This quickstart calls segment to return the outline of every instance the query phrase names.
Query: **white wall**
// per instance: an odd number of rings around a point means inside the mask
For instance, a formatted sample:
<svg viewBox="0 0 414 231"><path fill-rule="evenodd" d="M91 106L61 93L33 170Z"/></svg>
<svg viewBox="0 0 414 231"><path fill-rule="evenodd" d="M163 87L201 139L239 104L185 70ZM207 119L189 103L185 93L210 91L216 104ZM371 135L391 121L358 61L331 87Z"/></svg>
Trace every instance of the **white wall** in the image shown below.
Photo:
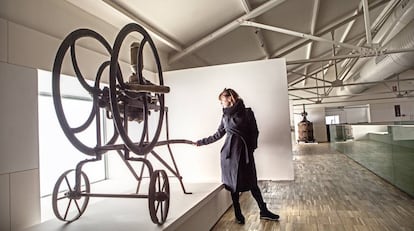
<svg viewBox="0 0 414 231"><path fill-rule="evenodd" d="M347 109L347 122L345 123L365 123L369 121L368 118L369 109L364 107L360 108L351 108Z"/></svg>
<svg viewBox="0 0 414 231"><path fill-rule="evenodd" d="M414 121L414 100L411 98L408 100L392 103L374 103L370 104L370 112L371 122L378 122L405 121ZM394 107L394 105L400 105L401 112L401 116L399 117L395 116Z"/></svg>
<svg viewBox="0 0 414 231"><path fill-rule="evenodd" d="M40 202L38 137L37 102L37 73L36 69L51 70L57 50L63 38L72 31L79 28L88 28L96 31L101 34L112 44L119 30L65 1L45 0L30 1L22 0L0 0L0 80L2 117L1 121L0 172L0 231L19 230L23 227L40 221ZM96 65L109 58L100 45L91 39L80 42L77 50L83 74L92 80L96 74ZM121 54L122 59L121 66L124 70L128 69L129 54ZM73 74L73 70L66 61L63 67L63 74ZM150 64L144 67L151 68ZM161 57L166 56L160 53ZM129 50L126 46L124 50Z"/></svg>
<svg viewBox="0 0 414 231"><path fill-rule="evenodd" d="M2 109L2 113L0 123L0 186L0 230L19 230L24 227L34 224L40 221L40 198L39 175L38 142L38 122L37 105L37 70L13 65L0 62L0 104Z"/></svg>
<svg viewBox="0 0 414 231"><path fill-rule="evenodd" d="M259 147L255 153L258 175L258 179L279 180L290 180L294 179L292 164L292 151L290 133L290 124L286 76L285 61L281 59L222 65L175 71L165 73L165 84L171 87L171 91L166 97L166 103L169 108L170 132L170 139L187 139L195 141L215 133L221 120L222 110L218 100L218 95L225 87L235 89L244 100L246 105L254 110L257 120L260 133L259 138ZM187 145L175 145L176 158L182 174L187 181L220 181L220 161L219 152L224 139L207 146L198 147Z"/></svg>

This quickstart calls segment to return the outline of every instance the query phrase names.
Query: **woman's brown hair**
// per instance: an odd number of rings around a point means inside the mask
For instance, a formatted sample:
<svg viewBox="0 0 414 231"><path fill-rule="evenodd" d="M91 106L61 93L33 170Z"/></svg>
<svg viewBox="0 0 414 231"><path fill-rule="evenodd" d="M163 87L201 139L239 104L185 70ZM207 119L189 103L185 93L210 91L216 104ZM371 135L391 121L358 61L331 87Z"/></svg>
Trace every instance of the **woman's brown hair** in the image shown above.
<svg viewBox="0 0 414 231"><path fill-rule="evenodd" d="M237 92L230 88L226 88L219 94L218 99L220 100L222 96L225 97L231 97L231 102L234 103L240 98Z"/></svg>

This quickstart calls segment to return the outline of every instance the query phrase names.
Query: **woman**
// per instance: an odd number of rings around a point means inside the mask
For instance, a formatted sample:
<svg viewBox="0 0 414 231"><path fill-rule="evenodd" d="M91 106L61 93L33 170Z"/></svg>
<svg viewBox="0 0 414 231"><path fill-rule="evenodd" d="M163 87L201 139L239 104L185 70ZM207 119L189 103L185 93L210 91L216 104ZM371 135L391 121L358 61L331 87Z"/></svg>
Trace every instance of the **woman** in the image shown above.
<svg viewBox="0 0 414 231"><path fill-rule="evenodd" d="M230 191L233 203L234 210L237 224L245 224L245 219L241 211L239 200L239 192L250 191L257 202L260 209L260 218L270 220L278 220L279 216L269 211L266 206L257 183L257 177L253 153L257 146L258 129L254 115L250 108L245 108L244 102L234 90L225 88L219 95L219 99L223 107L223 114L221 122L217 132L211 136L201 139L196 142L196 146L206 145L215 142L220 139L225 135L227 135L223 146L221 150L221 159L222 181L226 189Z"/></svg>

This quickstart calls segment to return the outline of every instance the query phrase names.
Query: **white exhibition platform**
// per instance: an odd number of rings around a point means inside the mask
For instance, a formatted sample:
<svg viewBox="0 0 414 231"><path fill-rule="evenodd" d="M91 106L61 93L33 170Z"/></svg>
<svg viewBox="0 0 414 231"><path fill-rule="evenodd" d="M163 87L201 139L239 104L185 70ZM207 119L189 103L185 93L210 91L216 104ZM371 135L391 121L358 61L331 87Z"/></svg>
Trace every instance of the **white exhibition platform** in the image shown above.
<svg viewBox="0 0 414 231"><path fill-rule="evenodd" d="M37 225L26 228L25 231L48 231L63 230L67 231L112 230L122 231L131 230L143 230L148 231L155 230L178 230L182 231L189 230L210 230L211 228L231 205L231 199L230 194L226 191L221 183L185 183L185 190L193 194L184 194L178 182L170 182L170 205L167 219L164 224L160 226L152 223L149 212L147 199L115 198L90 198L90 202L83 215L77 220L71 223L66 223L54 218L43 222Z"/></svg>

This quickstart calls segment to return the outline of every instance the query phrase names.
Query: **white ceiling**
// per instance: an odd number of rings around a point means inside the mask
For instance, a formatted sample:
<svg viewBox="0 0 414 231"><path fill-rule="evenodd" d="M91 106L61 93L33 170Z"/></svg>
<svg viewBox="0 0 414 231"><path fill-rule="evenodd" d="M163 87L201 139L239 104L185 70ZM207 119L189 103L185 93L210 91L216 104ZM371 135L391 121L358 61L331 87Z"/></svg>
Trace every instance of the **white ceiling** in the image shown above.
<svg viewBox="0 0 414 231"><path fill-rule="evenodd" d="M313 78L319 78L319 85L323 85L321 66L331 64L324 74L325 80L332 81L337 78L335 73L340 73L343 68L339 62L335 71L334 61L314 62L305 61L334 56L351 54L352 47L365 47L368 52L373 46L366 42L369 38L365 30L366 26L374 27L380 18L386 18L386 12L390 12L402 0L218 0L102 0L98 1L72 0L65 0L117 27L121 28L128 23L135 22L149 30L159 50L168 55L168 62L163 64L163 70L170 70L239 62L258 60L269 58L285 58L288 65L288 83L299 82L294 87L315 86L316 82ZM314 88L304 91L295 91L293 98L315 96L317 92ZM270 30L242 25L245 21L255 23L261 26L270 26ZM274 29L287 29L284 33L270 31ZM366 2L369 6L369 11L365 12L363 6ZM310 40L299 36L314 36ZM313 79L307 78L301 75L312 75ZM336 44L334 55L333 46L333 40ZM371 31L371 36L375 36L375 31ZM293 65L296 60L300 64ZM308 100L302 102L312 102Z"/></svg>

